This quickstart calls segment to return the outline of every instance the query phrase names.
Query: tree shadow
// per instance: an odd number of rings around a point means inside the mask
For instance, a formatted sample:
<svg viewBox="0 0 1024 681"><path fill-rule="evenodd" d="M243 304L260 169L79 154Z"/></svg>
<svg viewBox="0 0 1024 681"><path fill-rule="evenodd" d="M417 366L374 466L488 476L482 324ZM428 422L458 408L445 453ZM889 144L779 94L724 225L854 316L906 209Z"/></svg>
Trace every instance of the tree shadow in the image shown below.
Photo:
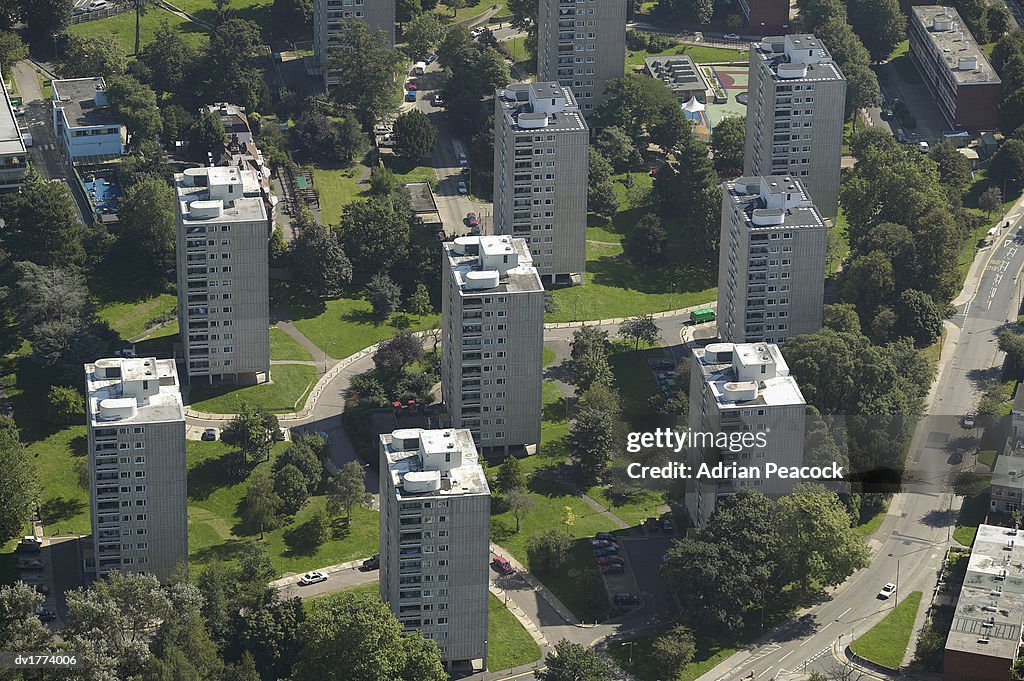
<svg viewBox="0 0 1024 681"><path fill-rule="evenodd" d="M998 366L984 369L972 369L967 372L967 378L974 384L976 388L983 388L994 381L998 381L1001 377L1002 373L1002 367Z"/></svg>
<svg viewBox="0 0 1024 681"><path fill-rule="evenodd" d="M238 456L236 452L228 452L218 457L205 460L189 469L187 475L188 496L190 500L199 501L206 500L215 490L236 484L246 478L252 465L247 466L241 475L234 473L235 460Z"/></svg>
<svg viewBox="0 0 1024 681"><path fill-rule="evenodd" d="M665 268L654 277L650 271L641 271L620 252L588 260L586 269L592 273L594 283L615 288L630 289L650 294L663 293L683 293L704 291L716 285L713 274L709 267L690 264L680 264L673 268Z"/></svg>
<svg viewBox="0 0 1024 681"><path fill-rule="evenodd" d="M325 312L327 308L324 300L311 296L296 285L281 281L270 281L271 314L271 324L284 319L291 321L316 317Z"/></svg>
<svg viewBox="0 0 1024 681"><path fill-rule="evenodd" d="M571 360L567 359L559 363L551 365L545 368L543 372L543 378L551 380L556 380L571 385L575 377L572 368L572 364Z"/></svg>
<svg viewBox="0 0 1024 681"><path fill-rule="evenodd" d="M377 327L387 324L388 320L386 317L382 317L371 310L351 310L341 315L340 319L353 323L371 325Z"/></svg>
<svg viewBox="0 0 1024 681"><path fill-rule="evenodd" d="M283 555L287 557L314 555L322 545L315 537L315 530L312 518L303 523L288 529L282 535L287 548ZM339 528L337 523L331 523L331 530L332 536L327 540L342 540L349 534L347 526Z"/></svg>
<svg viewBox="0 0 1024 681"><path fill-rule="evenodd" d="M920 522L928 527L937 528L945 527L951 525L956 516L947 510L933 509L923 515Z"/></svg>
<svg viewBox="0 0 1024 681"><path fill-rule="evenodd" d="M83 512L86 508L86 503L79 499L73 499L65 497L55 497L42 503L40 508L41 512L40 516L42 523L46 526L53 525L71 518Z"/></svg>
<svg viewBox="0 0 1024 681"><path fill-rule="evenodd" d="M544 405L542 409L542 419L547 422L563 422L567 420L567 402L565 396L561 396L555 401Z"/></svg>
<svg viewBox="0 0 1024 681"><path fill-rule="evenodd" d="M69 442L69 448L73 456L80 457L85 456L88 450L87 437L84 435L80 435L72 438Z"/></svg>
<svg viewBox="0 0 1024 681"><path fill-rule="evenodd" d="M492 519L491 526L491 537L493 542L501 544L515 536L514 526L501 519Z"/></svg>
<svg viewBox="0 0 1024 681"><path fill-rule="evenodd" d="M228 539L221 543L195 550L190 552L190 561L195 564L204 564L215 560L228 561L233 560L235 555L246 542L238 539Z"/></svg>
<svg viewBox="0 0 1024 681"><path fill-rule="evenodd" d="M550 498L563 496L567 495L578 496L579 492L562 480L549 476L533 475L528 478L527 489L533 493ZM559 468L567 468L564 465Z"/></svg>

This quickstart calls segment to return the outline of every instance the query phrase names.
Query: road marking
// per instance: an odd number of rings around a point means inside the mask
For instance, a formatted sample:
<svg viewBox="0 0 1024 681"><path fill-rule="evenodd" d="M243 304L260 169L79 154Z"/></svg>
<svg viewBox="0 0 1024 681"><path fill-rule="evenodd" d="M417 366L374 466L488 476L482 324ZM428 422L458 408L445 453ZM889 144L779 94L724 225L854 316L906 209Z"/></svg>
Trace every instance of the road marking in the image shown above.
<svg viewBox="0 0 1024 681"><path fill-rule="evenodd" d="M835 621L837 621L840 619L852 610L852 606L851 606L838 616ZM966 309L965 307L964 314L966 317ZM969 302L968 305L969 307Z"/></svg>
<svg viewBox="0 0 1024 681"><path fill-rule="evenodd" d="M764 675L770 673L771 671L774 667L769 667L769 668L760 674L757 675L757 679Z"/></svg>
<svg viewBox="0 0 1024 681"><path fill-rule="evenodd" d="M795 652L796 651L791 651L779 659L779 663L781 666L781 664L784 660Z"/></svg>
<svg viewBox="0 0 1024 681"><path fill-rule="evenodd" d="M820 633L826 629L834 623L835 622L829 622L818 630L818 633Z"/></svg>

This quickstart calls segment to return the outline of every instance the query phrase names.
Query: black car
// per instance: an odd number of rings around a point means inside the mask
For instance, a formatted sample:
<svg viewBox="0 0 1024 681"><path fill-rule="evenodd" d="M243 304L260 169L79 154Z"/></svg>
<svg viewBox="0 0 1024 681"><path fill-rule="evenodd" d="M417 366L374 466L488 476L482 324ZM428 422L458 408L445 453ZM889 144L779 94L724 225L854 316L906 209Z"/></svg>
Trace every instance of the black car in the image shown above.
<svg viewBox="0 0 1024 681"><path fill-rule="evenodd" d="M661 525L659 519L654 517L650 517L645 520L644 526L646 530L650 532L656 532L660 530Z"/></svg>
<svg viewBox="0 0 1024 681"><path fill-rule="evenodd" d="M437 55L433 53L428 53L424 58L424 62L429 65L430 64L437 60Z"/></svg>
<svg viewBox="0 0 1024 681"><path fill-rule="evenodd" d="M617 606L625 606L638 605L642 602L639 597L631 593L624 592L615 594L613 598L614 604Z"/></svg>
<svg viewBox="0 0 1024 681"><path fill-rule="evenodd" d="M380 559L379 554L375 554L375 555L363 561L362 568L366 571L379 569L380 565Z"/></svg>

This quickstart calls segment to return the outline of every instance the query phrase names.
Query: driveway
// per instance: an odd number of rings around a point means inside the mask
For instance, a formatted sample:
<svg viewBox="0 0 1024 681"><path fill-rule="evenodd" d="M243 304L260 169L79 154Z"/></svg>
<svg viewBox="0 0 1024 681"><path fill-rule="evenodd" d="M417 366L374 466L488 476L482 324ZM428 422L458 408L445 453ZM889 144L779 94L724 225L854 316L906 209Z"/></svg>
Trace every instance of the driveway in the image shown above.
<svg viewBox="0 0 1024 681"><path fill-rule="evenodd" d="M628 538L620 540L620 544L627 558L627 562L637 585L650 619L656 621L669 620L676 610L666 580L660 575L661 557L670 547L676 535L655 535L642 538Z"/></svg>

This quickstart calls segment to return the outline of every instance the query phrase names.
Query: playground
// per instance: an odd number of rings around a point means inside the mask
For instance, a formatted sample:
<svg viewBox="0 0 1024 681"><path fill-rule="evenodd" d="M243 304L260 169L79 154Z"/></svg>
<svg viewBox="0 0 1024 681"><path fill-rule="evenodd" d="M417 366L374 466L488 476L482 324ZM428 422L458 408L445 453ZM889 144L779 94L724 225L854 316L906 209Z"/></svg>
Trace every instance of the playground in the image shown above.
<svg viewBox="0 0 1024 681"><path fill-rule="evenodd" d="M121 193L120 188L115 180L106 173L88 173L82 182L87 196L95 212L100 216L116 214L118 207L118 199Z"/></svg>
<svg viewBox="0 0 1024 681"><path fill-rule="evenodd" d="M706 112L712 128L725 118L731 116L745 116L747 107L736 98L747 91L748 85L748 65L742 65L705 65L701 66L708 80L719 96L709 97ZM739 98L745 100L745 97Z"/></svg>

